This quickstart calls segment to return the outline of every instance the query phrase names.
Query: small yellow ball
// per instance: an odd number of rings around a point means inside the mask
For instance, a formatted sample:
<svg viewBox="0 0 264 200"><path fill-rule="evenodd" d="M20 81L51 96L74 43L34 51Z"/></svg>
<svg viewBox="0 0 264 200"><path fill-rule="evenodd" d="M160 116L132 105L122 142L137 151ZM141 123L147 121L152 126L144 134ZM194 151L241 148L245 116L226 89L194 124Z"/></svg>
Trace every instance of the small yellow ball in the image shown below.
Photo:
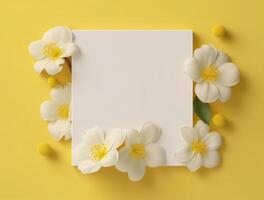
<svg viewBox="0 0 264 200"><path fill-rule="evenodd" d="M212 34L215 36L220 37L224 37L226 33L226 30L223 26L219 25L215 25L212 29Z"/></svg>
<svg viewBox="0 0 264 200"><path fill-rule="evenodd" d="M58 83L55 77L49 77L48 79L48 83L50 87L55 87Z"/></svg>
<svg viewBox="0 0 264 200"><path fill-rule="evenodd" d="M37 149L39 154L43 155L44 156L48 156L52 155L53 151L50 145L45 143L41 144L38 145L38 149Z"/></svg>
<svg viewBox="0 0 264 200"><path fill-rule="evenodd" d="M220 114L217 114L213 116L212 121L215 126L220 127L224 127L226 123L226 121L224 117Z"/></svg>

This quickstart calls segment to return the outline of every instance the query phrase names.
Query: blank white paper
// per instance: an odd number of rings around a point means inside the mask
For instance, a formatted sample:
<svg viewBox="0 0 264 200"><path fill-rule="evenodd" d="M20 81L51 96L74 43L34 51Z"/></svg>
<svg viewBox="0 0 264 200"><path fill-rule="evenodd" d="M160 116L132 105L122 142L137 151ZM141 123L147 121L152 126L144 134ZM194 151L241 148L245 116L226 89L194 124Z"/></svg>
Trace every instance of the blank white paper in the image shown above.
<svg viewBox="0 0 264 200"><path fill-rule="evenodd" d="M72 64L72 146L73 150L80 141L85 131L96 126L100 127L107 131L116 128L126 129L133 128L140 130L143 124L149 121L160 127L162 131L162 135L159 142L165 149L167 153L167 165L172 166L180 165L174 155L182 140L180 133L181 126L192 126L192 81L184 73L183 69L185 60L192 57L193 44L192 31L177 31L171 30L159 31L131 30L127 31L119 30L90 30L88 31L74 31L75 41L79 49L77 54L73 57ZM77 164L73 155L73 165Z"/></svg>

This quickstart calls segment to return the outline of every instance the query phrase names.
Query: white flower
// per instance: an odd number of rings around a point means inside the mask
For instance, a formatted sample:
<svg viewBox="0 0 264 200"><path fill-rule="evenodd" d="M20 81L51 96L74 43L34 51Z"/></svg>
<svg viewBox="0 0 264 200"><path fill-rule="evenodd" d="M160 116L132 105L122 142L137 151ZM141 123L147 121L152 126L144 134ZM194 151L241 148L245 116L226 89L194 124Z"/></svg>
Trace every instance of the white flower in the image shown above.
<svg viewBox="0 0 264 200"><path fill-rule="evenodd" d="M48 74L53 75L61 71L63 66L62 66L65 61L64 58L66 57L70 57L76 49L76 45L72 42L73 40L72 33L70 29L66 27L59 26L49 30L45 33L42 39L31 43L29 46L29 51L32 56L37 60L34 67L36 72L40 73L45 69Z"/></svg>
<svg viewBox="0 0 264 200"><path fill-rule="evenodd" d="M116 168L122 172L127 172L130 180L135 181L142 179L145 173L145 166L156 167L165 164L166 157L165 150L161 146L156 143L159 139L161 134L159 128L154 125L150 123L145 123L141 131L139 132L136 130L130 130L127 132L127 136L125 144L125 147L121 148L119 152L119 159L117 165L116 163Z"/></svg>
<svg viewBox="0 0 264 200"><path fill-rule="evenodd" d="M40 110L41 115L44 121L49 121L48 128L50 133L54 136L56 140L59 140L64 136L66 140L70 139L71 137L71 124L70 113L71 91L71 84L64 85L66 86L59 85L51 90L51 100L44 101L41 105Z"/></svg>
<svg viewBox="0 0 264 200"><path fill-rule="evenodd" d="M124 142L125 136L125 131L119 130L112 130L106 135L102 129L96 127L91 129L87 131L85 135L83 136L82 141L77 147L75 153L77 164L78 169L84 174L88 174L96 172L102 167L109 167L115 165L118 160L118 153L117 148Z"/></svg>
<svg viewBox="0 0 264 200"><path fill-rule="evenodd" d="M209 126L202 121L198 121L194 128L186 127L182 128L182 135L186 143L185 145L180 148L176 154L176 159L180 161L187 166L190 171L194 171L198 170L202 166L208 168L212 168L217 166L220 162L220 156L218 150L222 143L220 135L216 132L209 132Z"/></svg>
<svg viewBox="0 0 264 200"><path fill-rule="evenodd" d="M218 99L223 102L225 102L230 99L231 93L231 88L229 87L236 85L240 80L239 76L239 72L237 66L233 63L229 62L228 57L224 53L209 45L203 45L202 47L194 51L194 57L186 62L185 71L196 83L195 90L196 95L202 102L209 103L216 101Z"/></svg>

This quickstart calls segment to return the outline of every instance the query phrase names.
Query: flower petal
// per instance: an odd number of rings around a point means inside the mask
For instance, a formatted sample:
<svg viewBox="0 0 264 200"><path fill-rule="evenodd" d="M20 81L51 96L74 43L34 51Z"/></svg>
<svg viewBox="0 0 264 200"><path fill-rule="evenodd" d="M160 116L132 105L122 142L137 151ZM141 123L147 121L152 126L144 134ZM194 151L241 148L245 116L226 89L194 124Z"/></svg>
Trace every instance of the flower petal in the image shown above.
<svg viewBox="0 0 264 200"><path fill-rule="evenodd" d="M118 161L115 166L116 168L117 169L122 172L126 172L128 171L130 159L129 158L129 152L127 147L124 147L120 149L119 153L119 157Z"/></svg>
<svg viewBox="0 0 264 200"><path fill-rule="evenodd" d="M177 160L183 163L187 163L192 159L193 153L193 152L190 145L185 145L183 146L178 149L177 150L175 154L175 156L176 160Z"/></svg>
<svg viewBox="0 0 264 200"><path fill-rule="evenodd" d="M91 147L84 143L79 143L81 144L78 144L74 152L75 157L77 162L78 163L82 161L87 160L90 158L90 154L89 154Z"/></svg>
<svg viewBox="0 0 264 200"><path fill-rule="evenodd" d="M215 63L217 54L217 49L214 47L210 45L202 45L202 46L194 51L194 58L199 62L201 66L206 67Z"/></svg>
<svg viewBox="0 0 264 200"><path fill-rule="evenodd" d="M219 85L217 86L219 93L219 100L222 102L226 102L230 99L231 95L231 89L230 87L220 86Z"/></svg>
<svg viewBox="0 0 264 200"><path fill-rule="evenodd" d="M50 122L48 125L48 128L49 132L53 135L56 140L58 140L62 139L63 136L65 136L65 140L70 139L71 137L71 122L67 120L58 120L54 122Z"/></svg>
<svg viewBox="0 0 264 200"><path fill-rule="evenodd" d="M165 151L160 145L156 144L150 144L146 146L146 165L150 167L157 167L165 164L166 162L166 153Z"/></svg>
<svg viewBox="0 0 264 200"><path fill-rule="evenodd" d="M46 66L49 61L48 59L44 59L37 61L34 66L34 68L35 72L39 74L44 70Z"/></svg>
<svg viewBox="0 0 264 200"><path fill-rule="evenodd" d="M220 162L221 160L219 152L215 150L211 150L213 151L208 151L203 157L203 166L207 168L213 168L217 166Z"/></svg>
<svg viewBox="0 0 264 200"><path fill-rule="evenodd" d="M191 160L187 165L187 168L191 171L193 172L198 170L202 165L202 158L201 154L197 153L198 154L194 154L192 159Z"/></svg>
<svg viewBox="0 0 264 200"><path fill-rule="evenodd" d="M191 79L196 82L200 82L202 79L201 73L202 69L202 67L201 67L199 62L195 59L190 59L192 60L188 60L185 62L185 66L184 70L187 75L190 76Z"/></svg>
<svg viewBox="0 0 264 200"><path fill-rule="evenodd" d="M71 84L66 84L68 85L59 85L52 89L50 95L52 100L53 100L60 103L61 104L63 104L70 105L71 99Z"/></svg>
<svg viewBox="0 0 264 200"><path fill-rule="evenodd" d="M58 108L59 106L57 102L53 101L52 101L48 100L50 101L45 101L41 104L40 109L40 113L43 120L50 121L56 121L58 118Z"/></svg>
<svg viewBox="0 0 264 200"><path fill-rule="evenodd" d="M237 66L233 63L225 63L218 68L219 72L219 77L217 81L219 85L226 86L233 86L237 84L240 80L239 70L238 70Z"/></svg>
<svg viewBox="0 0 264 200"><path fill-rule="evenodd" d="M144 124L140 132L140 136L143 143L146 144L154 143L158 141L161 135L161 132L159 128L153 124L149 122L148 122Z"/></svg>
<svg viewBox="0 0 264 200"><path fill-rule="evenodd" d="M183 137L187 144L191 144L196 141L198 140L197 132L196 132L194 128L187 127L183 127L182 129L181 127L181 133Z"/></svg>
<svg viewBox="0 0 264 200"><path fill-rule="evenodd" d="M95 128L90 129L87 131L86 132L83 136L83 142L87 144L89 146L95 145L96 144L100 144L104 143L105 134L104 133L103 129L97 127L93 127Z"/></svg>
<svg viewBox="0 0 264 200"><path fill-rule="evenodd" d="M57 62L51 61L47 63L45 67L46 72L50 75L54 75L58 73L62 70L63 66L56 63Z"/></svg>
<svg viewBox="0 0 264 200"><path fill-rule="evenodd" d="M78 164L77 166L80 171L84 174L90 174L98 171L101 167L99 164L90 160L87 160L83 161L79 163Z"/></svg>
<svg viewBox="0 0 264 200"><path fill-rule="evenodd" d="M68 43L64 48L63 46L63 53L62 57L69 57L73 55L77 48L76 44L71 42L72 43Z"/></svg>
<svg viewBox="0 0 264 200"><path fill-rule="evenodd" d="M40 40L30 43L29 48L29 52L34 58L38 60L43 58L44 57L43 54L43 50L45 47L46 43L42 40Z"/></svg>
<svg viewBox="0 0 264 200"><path fill-rule="evenodd" d="M108 167L112 166L116 164L118 160L118 151L115 149L110 150L101 160L100 163L103 167Z"/></svg>
<svg viewBox="0 0 264 200"><path fill-rule="evenodd" d="M131 159L130 161L128 173L128 176L131 181L137 181L141 180L144 176L145 172L145 164L144 160L133 160Z"/></svg>
<svg viewBox="0 0 264 200"><path fill-rule="evenodd" d="M140 134L137 130L133 129L131 129L127 131L127 135L125 143L126 143L126 147L127 145L128 147L133 144L140 143L142 143L141 139Z"/></svg>
<svg viewBox="0 0 264 200"><path fill-rule="evenodd" d="M119 147L121 145L122 145L126 137L125 131L124 130L116 129L115 130L111 130L106 136L105 140L105 144L110 148L114 148L115 149Z"/></svg>
<svg viewBox="0 0 264 200"><path fill-rule="evenodd" d="M220 51L218 51L216 60L214 64L216 67L219 67L225 63L229 62L229 60L228 56L224 53Z"/></svg>
<svg viewBox="0 0 264 200"><path fill-rule="evenodd" d="M209 130L209 126L202 121L200 120L196 123L195 128L197 131L199 140L200 139L202 139L208 135Z"/></svg>
<svg viewBox="0 0 264 200"><path fill-rule="evenodd" d="M216 132L211 132L207 135L209 136L205 138L204 141L207 147L207 149L212 150L218 149L221 145L222 144L222 140L220 134Z"/></svg>
<svg viewBox="0 0 264 200"><path fill-rule="evenodd" d="M72 31L67 27L63 26L60 26L53 28L49 30L44 34L43 39L44 41L48 43L51 42L56 42L60 44L64 44L67 43L72 42Z"/></svg>
<svg viewBox="0 0 264 200"><path fill-rule="evenodd" d="M197 83L195 87L195 92L197 96L201 101L205 103L209 103L213 102L217 100L219 96L219 93L217 88L214 84L206 82L201 82L203 83Z"/></svg>

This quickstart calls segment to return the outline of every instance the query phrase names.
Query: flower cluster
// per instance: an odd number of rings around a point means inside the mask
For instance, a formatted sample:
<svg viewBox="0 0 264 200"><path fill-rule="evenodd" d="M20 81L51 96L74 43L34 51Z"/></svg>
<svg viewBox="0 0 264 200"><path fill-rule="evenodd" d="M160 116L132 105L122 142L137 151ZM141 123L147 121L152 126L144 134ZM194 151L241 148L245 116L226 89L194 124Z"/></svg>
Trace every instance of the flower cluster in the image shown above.
<svg viewBox="0 0 264 200"><path fill-rule="evenodd" d="M55 79L47 79L52 81L53 88L50 95L51 99L43 102L40 107L40 111L42 119L49 122L48 127L49 132L53 135L56 140L61 140L64 136L65 140L71 139L71 122L70 115L71 93L71 84L69 83L62 85L56 83L55 84L56 80L53 76L59 73L63 69L65 61L68 57L72 56L76 49L76 45L73 41L72 31L68 27L59 26L49 30L44 34L42 39L31 43L29 46L29 51L31 55L35 58L36 62L34 66L35 71L39 74L45 72L49 75Z"/></svg>
<svg viewBox="0 0 264 200"><path fill-rule="evenodd" d="M238 68L234 63L230 62L228 57L222 52L210 45L203 45L202 47L195 50L193 58L186 61L185 70L186 74L190 76L192 80L196 82L195 89L195 93L198 98L194 99L195 105L198 109L194 109L196 113L203 121L198 121L194 127L186 127L182 128L182 136L184 143L176 152L175 157L191 171L196 171L203 166L207 168L212 168L217 166L220 162L220 156L218 150L220 148L222 141L220 136L217 132L209 131L210 115L210 110L207 104L214 102L219 99L222 103L229 100L231 96L231 87L237 84L240 80ZM111 130L106 133L103 129L96 127L89 130L83 135L82 140L78 145L74 152L78 169L84 174L88 174L96 172L103 167L115 166L117 170L128 174L129 179L133 181L141 180L144 176L147 167L158 167L166 164L166 151L157 143L161 135L160 129L152 123L146 122L140 131L133 129L123 130L119 129ZM59 26L49 30L44 34L42 39L31 43L29 46L29 52L37 60L34 67L36 72L40 74L44 72L51 76L50 82L53 86L50 96L50 100L45 101L41 104L40 111L42 119L48 122L48 127L49 131L57 141L63 138L67 140L71 138L71 84L69 83L62 85L56 83L56 79L53 77L63 69L65 61L72 56L76 49L71 30L66 27ZM213 119L220 125L224 125L224 121L220 114Z"/></svg>
<svg viewBox="0 0 264 200"><path fill-rule="evenodd" d="M165 150L156 142L159 140L161 133L159 128L150 122L149 122L144 124L140 132L136 130L112 130L107 134L100 128L95 127L87 131L84 135L81 143L77 147L75 153L74 151L77 161L77 166L80 171L85 174L88 174L96 172L102 167L106 167L115 166L120 171L128 174L129 179L133 181L137 181L142 179L145 173L146 166L151 167L157 167L165 164L166 158ZM121 148L118 150L121 145Z"/></svg>
<svg viewBox="0 0 264 200"><path fill-rule="evenodd" d="M194 98L194 110L198 117L204 121L198 121L194 128L188 127L182 128L182 136L185 142L185 143L176 153L175 157L191 171L196 171L202 166L209 168L216 167L220 162L220 156L218 150L220 147L222 142L220 135L216 132L213 131L209 132L209 124L211 120L211 112L208 103L212 103L219 99L221 102L225 102L229 100L231 96L231 87L239 83L240 79L239 71L237 67L234 63L230 62L228 56L211 45L202 45L201 48L195 49L193 58L186 61L185 66L185 73L190 76L191 79L196 82L195 89L195 93L198 98ZM219 114L213 118L215 124L220 126L224 124L224 118Z"/></svg>

